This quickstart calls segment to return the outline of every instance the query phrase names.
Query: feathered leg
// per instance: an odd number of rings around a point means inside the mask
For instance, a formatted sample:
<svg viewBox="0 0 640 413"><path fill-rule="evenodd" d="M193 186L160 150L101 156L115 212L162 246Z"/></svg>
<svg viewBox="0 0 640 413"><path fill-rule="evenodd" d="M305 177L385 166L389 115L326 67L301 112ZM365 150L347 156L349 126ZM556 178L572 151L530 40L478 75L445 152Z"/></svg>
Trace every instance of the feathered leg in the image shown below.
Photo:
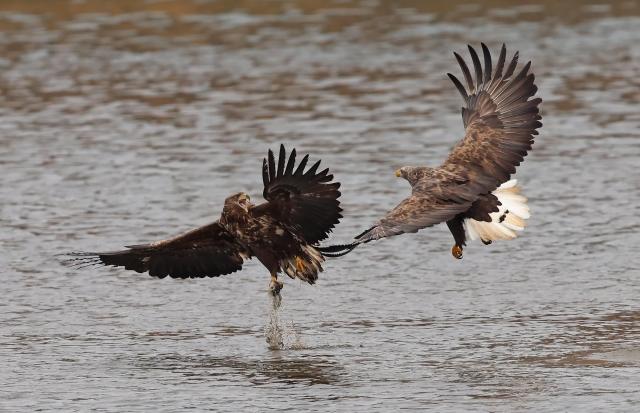
<svg viewBox="0 0 640 413"><path fill-rule="evenodd" d="M269 291L275 296L279 296L280 292L284 285L283 282L278 281L277 276L277 271L272 269L271 274L271 280L269 286Z"/></svg>
<svg viewBox="0 0 640 413"><path fill-rule="evenodd" d="M457 259L462 259L463 255L463 248L466 244L466 238L464 229L463 224L463 218L460 214L451 220L447 221L447 225L449 228L454 238L455 244L452 248L452 255Z"/></svg>

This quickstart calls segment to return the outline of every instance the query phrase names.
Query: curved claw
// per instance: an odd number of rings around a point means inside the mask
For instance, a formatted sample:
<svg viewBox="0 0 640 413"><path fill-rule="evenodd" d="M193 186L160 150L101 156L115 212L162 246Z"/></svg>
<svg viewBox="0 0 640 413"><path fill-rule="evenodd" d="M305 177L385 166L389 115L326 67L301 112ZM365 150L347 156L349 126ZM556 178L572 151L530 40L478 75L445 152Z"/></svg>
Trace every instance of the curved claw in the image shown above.
<svg viewBox="0 0 640 413"><path fill-rule="evenodd" d="M462 259L463 257L463 250L461 246L456 244L456 245L453 246L451 252L454 258L455 257L457 259Z"/></svg>

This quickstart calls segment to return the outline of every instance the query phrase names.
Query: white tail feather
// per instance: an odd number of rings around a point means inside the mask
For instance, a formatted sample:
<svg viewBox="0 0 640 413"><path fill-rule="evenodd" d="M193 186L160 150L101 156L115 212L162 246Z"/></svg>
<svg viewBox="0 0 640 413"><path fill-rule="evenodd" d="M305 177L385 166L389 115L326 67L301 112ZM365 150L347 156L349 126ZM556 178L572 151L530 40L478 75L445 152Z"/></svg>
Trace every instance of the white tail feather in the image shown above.
<svg viewBox="0 0 640 413"><path fill-rule="evenodd" d="M497 212L490 213L491 222L479 221L469 218L465 219L463 223L467 238L471 240L475 240L480 239L486 242L496 240L507 240L517 238L517 232L524 230L526 223L526 219L530 218L530 213L526 197L520 195L521 188L517 184L517 180L513 179L504 183L492 193L497 197L501 204Z"/></svg>

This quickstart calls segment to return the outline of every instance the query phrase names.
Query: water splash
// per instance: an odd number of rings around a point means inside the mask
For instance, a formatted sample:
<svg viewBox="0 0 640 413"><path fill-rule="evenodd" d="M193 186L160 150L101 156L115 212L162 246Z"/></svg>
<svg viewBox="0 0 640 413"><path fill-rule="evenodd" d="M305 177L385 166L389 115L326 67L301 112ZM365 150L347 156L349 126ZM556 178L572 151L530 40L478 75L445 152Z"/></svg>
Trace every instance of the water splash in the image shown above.
<svg viewBox="0 0 640 413"><path fill-rule="evenodd" d="M269 317L265 329L265 338L270 350L304 349L305 345L292 320L284 321L280 319L280 313L282 306L282 298L280 294L275 295L269 294L271 298L271 309L269 313Z"/></svg>

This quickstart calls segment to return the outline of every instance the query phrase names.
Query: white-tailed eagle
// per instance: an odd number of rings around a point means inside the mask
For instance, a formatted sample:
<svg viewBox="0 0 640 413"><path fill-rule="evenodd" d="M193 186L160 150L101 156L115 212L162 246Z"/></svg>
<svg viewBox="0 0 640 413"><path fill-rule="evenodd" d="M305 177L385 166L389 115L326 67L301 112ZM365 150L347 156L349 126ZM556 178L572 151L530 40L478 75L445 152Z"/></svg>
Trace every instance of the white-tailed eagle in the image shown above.
<svg viewBox="0 0 640 413"><path fill-rule="evenodd" d="M443 222L447 223L455 242L451 252L454 257L460 259L467 239L479 239L488 244L495 240L515 238L518 231L522 231L530 215L526 200L512 176L531 148L538 128L542 126L539 111L540 97L534 97L537 91L533 73L529 73L531 61L517 71L518 52L507 62L504 44L494 67L489 49L482 43L483 66L477 53L472 47L468 47L475 74L475 80L461 55L453 53L462 70L466 86L452 74L448 74L464 101L462 113L465 135L439 167L406 166L396 170L396 176L406 179L412 187L412 193L372 227L357 236L354 243L322 248L326 253L335 256L346 254L360 244L405 233L414 233L421 229Z"/></svg>

